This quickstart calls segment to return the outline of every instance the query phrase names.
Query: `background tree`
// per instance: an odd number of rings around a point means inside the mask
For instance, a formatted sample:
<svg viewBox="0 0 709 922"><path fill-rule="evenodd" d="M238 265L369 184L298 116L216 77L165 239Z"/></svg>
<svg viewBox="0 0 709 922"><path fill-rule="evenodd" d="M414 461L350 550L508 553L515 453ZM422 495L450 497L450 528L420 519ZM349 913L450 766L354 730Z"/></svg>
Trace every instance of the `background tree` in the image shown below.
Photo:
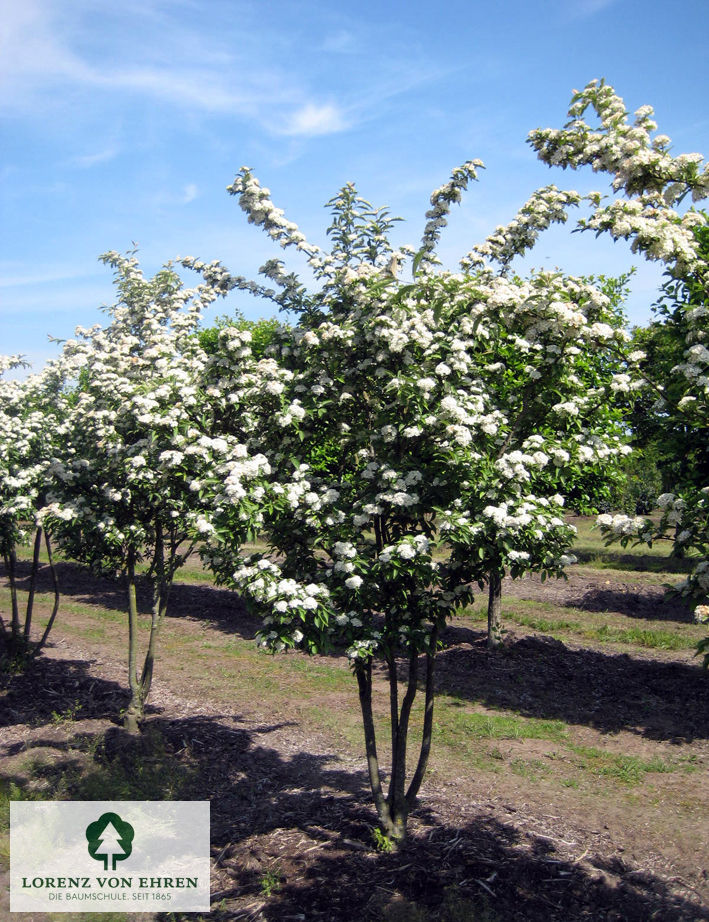
<svg viewBox="0 0 709 922"><path fill-rule="evenodd" d="M684 364L687 347L699 341L694 328L698 314L706 308L707 292L698 273L677 279L668 271L658 302L654 307L654 320L649 326L634 331L636 346L646 354L639 367L653 385L639 394L630 419L635 442L641 449L648 450L656 457L664 491L679 487L692 486L699 489L709 482L709 430L701 426L697 427L686 414L673 412L667 408L677 407L685 397L689 396L687 377L677 371ZM709 225L695 227L698 259L709 266Z"/></svg>
<svg viewBox="0 0 709 922"><path fill-rule="evenodd" d="M673 476L673 485L658 500L663 514L659 525L648 518L605 515L598 519L609 539L650 541L672 535L676 551L694 550L698 561L681 589L692 599L698 621L709 616L709 575L708 546L709 489L706 485L709 420L709 323L709 226L706 212L680 208L685 198L697 202L709 196L709 166L698 153L671 155L669 137L657 134L651 106L640 107L631 126L623 101L606 83L594 81L573 97L569 113L571 120L560 130L548 129L533 131L529 141L546 163L575 168L586 165L612 176L612 190L619 194L606 203L596 194L594 211L581 227L630 241L631 248L652 260L660 260L666 266L666 280L657 311L663 321L654 323L645 338L650 354L637 353L645 373L650 413L645 421L635 420L641 436L657 444L664 470ZM595 129L583 119L589 109L597 115L600 124ZM709 650L709 638L700 645L700 652Z"/></svg>
<svg viewBox="0 0 709 922"><path fill-rule="evenodd" d="M52 363L40 374L21 380L6 379L6 372L24 367L21 357L0 357L0 545L10 589L11 609L9 625L0 617L0 660L7 657L17 666L29 656L37 656L47 640L59 609L59 592L49 535L42 523L40 512L45 500L52 452L62 437L66 409L62 388L61 373L56 363ZM38 640L32 639L32 621L36 583L43 540L45 545L54 587L54 605L49 620ZM27 594L23 605L20 598L17 567L17 548L28 541L33 534L33 554Z"/></svg>
<svg viewBox="0 0 709 922"><path fill-rule="evenodd" d="M120 300L108 310L111 321L107 328L77 329L77 338L64 344L63 362L76 381L75 399L68 417L64 445L53 462L54 483L45 513L65 553L99 573L123 579L126 588L128 621L128 658L130 699L125 715L125 728L137 731L151 687L160 631L166 614L170 589L175 574L199 540L214 530L205 509L213 490L223 490L223 480L245 456L244 446L232 437L216 433L215 408L208 394L208 375L214 362L201 348L196 332L201 310L219 295L209 284L187 291L170 265L148 280L141 274L134 252L125 257L110 252L101 259L113 268ZM137 581L140 565L145 564L151 593L151 625L143 662L139 668ZM239 396L233 392L232 410Z"/></svg>

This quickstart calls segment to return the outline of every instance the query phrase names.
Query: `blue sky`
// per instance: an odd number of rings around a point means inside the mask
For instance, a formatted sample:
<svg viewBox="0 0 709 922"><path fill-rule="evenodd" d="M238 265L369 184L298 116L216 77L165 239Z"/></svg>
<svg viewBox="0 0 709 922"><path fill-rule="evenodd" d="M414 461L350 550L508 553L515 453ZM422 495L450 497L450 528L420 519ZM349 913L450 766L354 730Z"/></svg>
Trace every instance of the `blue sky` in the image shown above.
<svg viewBox="0 0 709 922"><path fill-rule="evenodd" d="M281 254L245 217L225 189L242 163L251 166L281 208L314 241L322 244L329 216L322 206L346 181L355 181L362 196L407 219L397 230L399 242L419 242L429 195L462 160L480 157L487 166L444 232L440 254L450 266L498 224L509 220L535 187L549 183L582 191L607 187L594 174L553 171L539 163L524 141L530 129L562 125L572 90L604 76L633 109L653 104L660 131L671 136L675 151L709 152L708 79L709 3L695 0L501 0L496 4L467 0L339 3L327 0L97 0L0 0L0 115L3 141L0 169L0 353L25 353L38 368L57 349L46 337L69 338L75 326L101 322L100 304L113 301L110 272L96 260L106 249L127 250L136 241L147 273L179 254L221 259L236 273L254 276L265 259ZM616 273L638 262L625 247L556 229L543 237L531 262L579 273ZM660 276L654 268L640 263L628 311L633 322L646 322ZM271 307L242 294L235 302L249 318L272 314Z"/></svg>

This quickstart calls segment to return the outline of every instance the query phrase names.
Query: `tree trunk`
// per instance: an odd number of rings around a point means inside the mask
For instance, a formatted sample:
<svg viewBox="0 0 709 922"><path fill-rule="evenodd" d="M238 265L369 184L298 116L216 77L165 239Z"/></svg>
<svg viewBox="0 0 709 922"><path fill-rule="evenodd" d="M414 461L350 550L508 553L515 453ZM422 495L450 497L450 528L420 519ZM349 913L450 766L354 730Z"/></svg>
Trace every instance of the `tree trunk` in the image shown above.
<svg viewBox="0 0 709 922"><path fill-rule="evenodd" d="M158 642L160 632L166 613L170 584L166 578L165 565L165 546L162 526L157 523L155 535L155 547L152 570L153 576L152 607L152 616L149 642L140 679L143 704L147 701L151 687ZM170 555L171 575L174 571L174 559L176 549L173 545Z"/></svg>
<svg viewBox="0 0 709 922"><path fill-rule="evenodd" d="M128 603L128 661L130 700L124 715L124 727L130 734L137 734L143 715L144 704L142 694L142 688L137 673L138 617L135 577L135 553L131 550L128 555L126 576Z"/></svg>
<svg viewBox="0 0 709 922"><path fill-rule="evenodd" d="M422 740L417 767L406 795L410 808L414 806L427 766L431 748L434 710L434 677L435 657L438 633L437 626L432 633L430 650L427 654L424 716Z"/></svg>
<svg viewBox="0 0 709 922"><path fill-rule="evenodd" d="M167 605L168 588L160 582L156 582L153 591L152 620L148 648L146 653L140 680L143 703L147 701L151 687L158 642L160 632L165 616Z"/></svg>
<svg viewBox="0 0 709 922"><path fill-rule="evenodd" d="M372 664L370 659L365 662L357 661L355 667L355 672L358 684L360 705L362 714L365 740L365 747L371 788L379 817L385 832L388 815L388 806L382 791L376 743L376 735L372 709Z"/></svg>
<svg viewBox="0 0 709 922"><path fill-rule="evenodd" d="M43 529L38 526L35 536L30 584L27 599L24 628L23 633L25 644L29 645L34 600L36 584L36 578L39 567L39 559L41 547Z"/></svg>
<svg viewBox="0 0 709 922"><path fill-rule="evenodd" d="M390 715L392 722L392 766L387 797L383 793L376 744L376 736L372 708L372 660L357 665L355 671L358 681L370 782L381 829L389 840L392 848L399 848L406 839L408 817L414 805L425 774L431 747L434 705L434 688L433 679L437 632L434 628L427 658L423 734L416 769L408 789L406 787L406 770L408 735L412 707L417 692L418 672L418 654L410 653L407 689L399 709L396 660L393 653L386 659L389 675Z"/></svg>
<svg viewBox="0 0 709 922"><path fill-rule="evenodd" d="M20 630L19 609L15 576L16 570L16 557L13 549L4 558L5 567L8 577L8 581L10 586L11 602L11 633L13 641L19 638Z"/></svg>
<svg viewBox="0 0 709 922"><path fill-rule="evenodd" d="M54 593L54 603L52 612L43 634L35 650L35 654L39 653L45 644L51 631L58 612L60 601L59 585L53 559L49 534L45 529L44 534L45 542L50 570L52 577Z"/></svg>
<svg viewBox="0 0 709 922"><path fill-rule="evenodd" d="M392 767L387 801L391 818L397 833L392 838L401 841L405 836L409 806L406 796L406 765L408 734L411 710L417 692L418 658L417 653L411 653L409 660L409 672L407 689L402 702L397 724L396 735L396 747L392 754Z"/></svg>
<svg viewBox="0 0 709 922"><path fill-rule="evenodd" d="M501 615L502 585L502 580L501 573L497 570L491 570L489 577L488 622L488 649L491 650L498 648L502 640Z"/></svg>

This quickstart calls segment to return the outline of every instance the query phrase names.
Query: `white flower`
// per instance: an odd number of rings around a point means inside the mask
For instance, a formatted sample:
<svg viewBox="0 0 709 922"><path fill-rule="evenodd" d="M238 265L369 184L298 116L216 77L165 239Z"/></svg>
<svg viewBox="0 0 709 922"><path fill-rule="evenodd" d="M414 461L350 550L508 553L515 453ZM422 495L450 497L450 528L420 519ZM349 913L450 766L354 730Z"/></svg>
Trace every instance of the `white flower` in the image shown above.
<svg viewBox="0 0 709 922"><path fill-rule="evenodd" d="M200 515L195 522L195 527L199 533L204 535L209 534L213 534L215 530L214 526L207 519Z"/></svg>
<svg viewBox="0 0 709 922"><path fill-rule="evenodd" d="M352 589L356 589L360 588L363 582L362 577L355 575L348 578L345 582L345 587Z"/></svg>

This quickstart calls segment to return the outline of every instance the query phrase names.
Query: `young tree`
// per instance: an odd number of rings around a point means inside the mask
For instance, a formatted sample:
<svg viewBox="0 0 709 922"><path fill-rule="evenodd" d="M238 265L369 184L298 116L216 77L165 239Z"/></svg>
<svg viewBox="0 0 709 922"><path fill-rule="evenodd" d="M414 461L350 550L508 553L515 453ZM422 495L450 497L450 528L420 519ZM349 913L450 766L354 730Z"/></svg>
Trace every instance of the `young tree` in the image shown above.
<svg viewBox="0 0 709 922"><path fill-rule="evenodd" d="M48 532L43 527L39 512L44 502L51 454L63 432L64 414L61 373L53 362L40 375L32 375L24 380L5 379L2 375L11 370L21 368L24 364L20 357L0 357L0 544L10 589L11 611L9 626L0 616L0 640L5 654L17 664L29 656L36 656L44 646L54 623L59 607L59 591ZM32 640L32 620L37 576L40 564L40 553L44 541L54 585L54 606L46 627L38 640ZM33 556L28 590L25 605L21 606L18 590L16 553L18 545L25 543L34 531Z"/></svg>
<svg viewBox="0 0 709 922"><path fill-rule="evenodd" d="M219 578L243 589L264 611L263 643L274 651L297 647L312 652L345 646L357 679L371 786L382 829L392 840L401 842L428 763L433 723L435 658L441 629L455 610L471 601L471 584L494 564L520 575L532 568L558 573L570 538L556 484L550 497L531 492L535 477L548 466L562 483L564 468L603 460L622 450L608 397L623 382L615 375L589 392L583 353L623 341L625 335L607 323L608 299L588 282L543 272L525 280L507 275L509 260L530 245L573 195L544 189L515 222L464 259L462 274L436 270L435 248L448 211L481 165L471 162L454 171L449 182L433 194L421 246L413 261L414 279L406 285L397 277L412 248L393 249L388 237L392 221L346 186L332 202L331 254L309 243L273 204L250 170L243 168L232 188L247 214L276 241L304 252L322 287L312 295L275 260L261 270L282 286L274 301L301 313L301 323L275 340L270 375L260 375L262 422L254 428L252 448L267 455L272 474L262 496L263 526L272 551L238 562L238 541L231 545L228 504L216 511L211 563ZM379 759L372 704L378 660L384 666L389 692L391 763L386 791ZM413 772L407 773L409 724L424 656L424 730ZM215 264L189 263L223 289L264 290ZM496 258L503 268L485 267L484 256Z"/></svg>
<svg viewBox="0 0 709 922"><path fill-rule="evenodd" d="M256 474L266 459L248 459L244 445L233 435L217 433L216 409L208 392L214 361L201 348L196 332L201 310L219 295L209 284L187 291L169 264L149 280L143 276L134 253L124 256L110 252L101 259L113 268L120 300L108 310L111 322L106 328L77 329L76 339L64 344L63 358L68 374L74 374L76 386L64 443L53 462L54 484L44 513L67 554L103 574L122 577L126 587L128 622L128 663L130 699L125 715L125 728L137 732L151 687L160 631L166 614L170 589L175 573L198 542L214 530L204 509L208 499L225 488L223 484L247 458ZM140 564L145 561L152 598L151 626L144 659L139 668L137 579ZM236 384L229 397L231 413L238 413L240 394Z"/></svg>
<svg viewBox="0 0 709 922"><path fill-rule="evenodd" d="M691 329L696 320L695 310L705 308L707 296L700 277L675 278L669 271L654 309L655 318L649 326L635 331L635 345L646 354L640 365L640 370L654 385L639 393L630 419L635 443L654 454L662 474L664 491L688 487L700 488L709 482L709 431L695 422L688 414L667 411L667 407L677 407L685 397L692 395L686 376L677 372L685 363L685 352L695 341L697 332ZM699 259L709 266L709 224L695 228Z"/></svg>
<svg viewBox="0 0 709 922"><path fill-rule="evenodd" d="M574 168L586 165L612 176L612 188L618 195L607 203L596 196L593 214L581 227L630 241L632 250L665 264L667 281L661 302L666 321L647 337L653 363L648 363L643 352L637 352L652 400L657 428L662 430L661 444L674 461L675 487L658 499L663 512L659 525L643 517L601 516L598 520L609 539L649 541L672 534L677 550L694 550L700 558L682 589L693 600L698 621L709 616L709 560L709 488L706 483L709 418L709 351L707 347L709 306L708 218L705 212L679 209L686 197L696 202L709 196L709 167L698 153L671 155L669 137L651 134L657 130L651 106L640 107L631 126L623 101L606 83L595 81L573 96L569 113L571 119L562 130L543 129L531 133L530 142L548 164ZM583 119L588 109L596 113L600 124L594 129ZM700 651L709 651L709 638L700 645Z"/></svg>

